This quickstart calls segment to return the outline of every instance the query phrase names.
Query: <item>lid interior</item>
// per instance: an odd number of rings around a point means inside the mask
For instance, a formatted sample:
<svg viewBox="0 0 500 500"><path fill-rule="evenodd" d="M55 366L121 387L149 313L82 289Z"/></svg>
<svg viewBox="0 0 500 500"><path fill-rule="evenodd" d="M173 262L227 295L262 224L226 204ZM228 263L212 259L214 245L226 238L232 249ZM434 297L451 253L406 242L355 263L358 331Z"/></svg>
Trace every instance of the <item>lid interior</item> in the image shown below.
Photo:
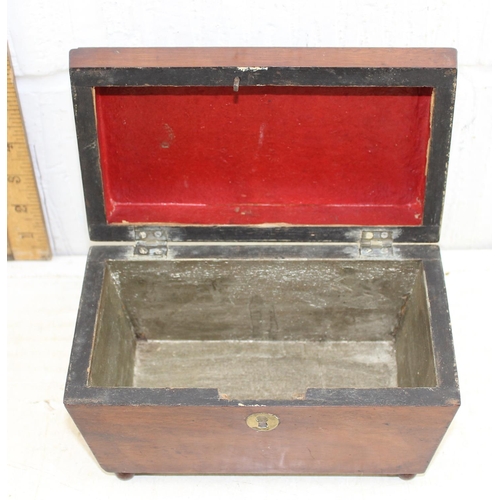
<svg viewBox="0 0 500 500"><path fill-rule="evenodd" d="M108 224L145 223L204 225L251 225L274 224L307 225L420 226L423 220L433 95L431 87L343 87L267 86L240 87L237 93L230 87L183 86L179 87L96 87L95 91L96 120L104 196L105 217Z"/></svg>

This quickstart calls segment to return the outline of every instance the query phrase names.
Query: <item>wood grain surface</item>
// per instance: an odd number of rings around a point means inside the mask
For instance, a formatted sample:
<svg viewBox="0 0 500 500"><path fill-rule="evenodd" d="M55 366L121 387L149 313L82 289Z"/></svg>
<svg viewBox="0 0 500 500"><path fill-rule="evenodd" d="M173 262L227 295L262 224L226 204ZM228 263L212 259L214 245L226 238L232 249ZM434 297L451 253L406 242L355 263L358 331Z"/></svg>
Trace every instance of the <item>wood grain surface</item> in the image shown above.
<svg viewBox="0 0 500 500"><path fill-rule="evenodd" d="M281 48L81 48L70 51L70 68L102 67L106 68L143 67L260 67L264 66L285 67L345 67L450 68L456 67L456 50L448 48Z"/></svg>
<svg viewBox="0 0 500 500"><path fill-rule="evenodd" d="M430 407L295 407L204 407L137 406L139 407L69 405L67 408L101 466L108 472L118 472L168 474L322 474L393 475L423 473L426 468L458 406ZM258 432L246 426L246 418L254 412L268 412L278 416L281 424L270 432Z"/></svg>

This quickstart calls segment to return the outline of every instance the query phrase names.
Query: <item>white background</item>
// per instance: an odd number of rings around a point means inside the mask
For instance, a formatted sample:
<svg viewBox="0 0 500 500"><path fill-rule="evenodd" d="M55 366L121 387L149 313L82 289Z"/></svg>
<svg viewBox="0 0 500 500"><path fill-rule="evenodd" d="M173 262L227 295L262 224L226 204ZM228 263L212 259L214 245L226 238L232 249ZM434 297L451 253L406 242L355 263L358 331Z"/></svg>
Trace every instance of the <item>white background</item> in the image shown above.
<svg viewBox="0 0 500 500"><path fill-rule="evenodd" d="M463 404L425 474L407 483L395 478L331 477L200 476L196 477L142 476L125 483L101 471L61 402L86 257L64 257L60 255L87 253L88 242L68 75L68 51L77 46L335 46L454 47L458 49L459 73L456 108L442 237L443 248L489 248L494 150L490 153L491 129L491 42L493 13L487 1L418 0L258 1L65 0L11 0L8 11L8 38L35 165L56 258L49 262L9 262L8 268L8 331L7 428L8 440L8 498L15 499L203 499L298 499L403 498L407 499L484 498L495 497L498 447L498 322L495 318L497 287L493 274L498 266L491 251L443 251L443 258Z"/></svg>
<svg viewBox="0 0 500 500"><path fill-rule="evenodd" d="M187 0L181 1L149 0L10 0L8 12L8 38L32 155L34 160L53 248L55 255L85 254L89 245L81 183L68 72L68 51L79 46L268 46L395 47L454 47L458 49L459 69L456 107L442 236L442 248L491 248L491 242L491 107L491 51L492 13L488 1L414 0L334 0L280 1L276 0L230 1Z"/></svg>

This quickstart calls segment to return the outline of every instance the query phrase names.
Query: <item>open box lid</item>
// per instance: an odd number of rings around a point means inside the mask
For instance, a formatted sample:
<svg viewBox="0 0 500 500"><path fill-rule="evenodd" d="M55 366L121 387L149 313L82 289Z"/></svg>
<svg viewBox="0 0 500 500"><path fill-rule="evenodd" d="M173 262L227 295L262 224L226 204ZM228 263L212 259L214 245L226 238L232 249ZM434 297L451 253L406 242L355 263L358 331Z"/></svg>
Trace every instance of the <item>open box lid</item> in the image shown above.
<svg viewBox="0 0 500 500"><path fill-rule="evenodd" d="M456 79L456 51L452 49L194 48L159 48L141 49L89 48L70 51L70 69L78 140L90 236L95 241L134 241L139 231L160 229L172 241L317 241L358 242L362 230L390 229L395 242L437 242L439 237L450 142Z"/></svg>

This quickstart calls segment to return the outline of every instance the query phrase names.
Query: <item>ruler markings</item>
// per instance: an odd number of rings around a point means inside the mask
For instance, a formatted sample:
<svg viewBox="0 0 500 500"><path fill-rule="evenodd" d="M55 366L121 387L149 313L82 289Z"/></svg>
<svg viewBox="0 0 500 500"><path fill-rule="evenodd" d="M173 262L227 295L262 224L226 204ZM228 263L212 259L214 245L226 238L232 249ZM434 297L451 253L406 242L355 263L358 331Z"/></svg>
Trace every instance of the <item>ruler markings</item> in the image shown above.
<svg viewBox="0 0 500 500"><path fill-rule="evenodd" d="M47 259L51 257L51 253L32 164L17 96L15 89L14 78L9 58L7 63L7 176L8 254L17 260L28 260Z"/></svg>

